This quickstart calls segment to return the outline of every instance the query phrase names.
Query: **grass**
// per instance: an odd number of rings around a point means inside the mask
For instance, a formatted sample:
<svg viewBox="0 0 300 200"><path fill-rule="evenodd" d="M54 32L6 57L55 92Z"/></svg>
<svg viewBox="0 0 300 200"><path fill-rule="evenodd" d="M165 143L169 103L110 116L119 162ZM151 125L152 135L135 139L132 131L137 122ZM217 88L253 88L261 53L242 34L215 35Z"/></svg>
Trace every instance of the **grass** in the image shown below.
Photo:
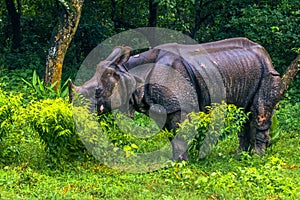
<svg viewBox="0 0 300 200"><path fill-rule="evenodd" d="M27 162L0 167L0 199L300 199L300 175L300 147L299 132L288 133L284 131L281 138L267 150L267 156L261 157L246 154L234 155L238 142L236 136L230 136L219 144L206 158L196 163L183 162L179 163L172 163L168 168L146 173L129 173L108 168L94 161L74 162L55 168L47 167L46 162L40 161L36 158Z"/></svg>
<svg viewBox="0 0 300 200"><path fill-rule="evenodd" d="M238 139L236 135L230 135L219 143L205 158L197 162L170 162L168 167L151 172L143 173L132 173L109 168L103 165L93 158L64 162L60 165L53 163L47 158L47 154L44 150L44 144L40 141L37 133L33 134L32 130L24 128L20 131L6 136L7 152L0 152L6 155L10 160L2 161L0 156L0 200L21 199L121 199L147 199L164 200L187 199L191 200L206 199L214 200L225 199L300 199L300 113L300 103L291 104L283 101L281 109L278 113L278 122L276 138L264 157L261 157L246 153L236 155L235 152L238 146Z"/></svg>

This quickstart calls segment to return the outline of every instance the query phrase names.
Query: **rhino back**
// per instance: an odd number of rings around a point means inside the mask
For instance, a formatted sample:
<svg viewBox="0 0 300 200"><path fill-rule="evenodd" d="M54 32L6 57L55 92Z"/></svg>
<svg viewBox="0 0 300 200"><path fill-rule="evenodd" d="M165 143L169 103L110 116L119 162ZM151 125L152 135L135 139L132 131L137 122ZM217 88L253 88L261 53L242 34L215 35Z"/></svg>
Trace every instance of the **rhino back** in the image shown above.
<svg viewBox="0 0 300 200"><path fill-rule="evenodd" d="M241 107L247 108L253 99L256 92L260 86L260 83L265 71L265 64L263 55L257 55L252 49L237 48L221 51L210 52L208 56L212 64L211 66L213 71L218 70L223 80L224 86L226 90L226 99L227 103L231 103Z"/></svg>
<svg viewBox="0 0 300 200"><path fill-rule="evenodd" d="M214 102L219 103L224 100L228 103L234 104L240 107L249 108L254 96L260 86L262 78L268 73L277 73L272 66L272 62L268 54L264 48L246 38L233 38L209 43L194 45L182 45L174 43L161 45L155 48L171 52L178 55L185 60L194 73L197 81L196 87L200 89L198 93L200 106L201 108Z"/></svg>
<svg viewBox="0 0 300 200"><path fill-rule="evenodd" d="M261 82L266 73L277 73L273 68L271 59L265 49L261 46L245 38L233 38L210 43L191 45L184 45L173 43L158 46L153 49L136 56L131 57L126 64L128 69L132 69L139 65L152 63L151 67L146 72L134 74L145 80L148 84L145 90L145 98L148 104L159 104L165 107L170 113L182 108L181 101L185 101L186 110L195 109L195 102L199 105L196 110L205 110L205 106L215 103L219 103L224 99L227 103L231 103L249 110L255 94L258 90ZM182 99L178 101L178 96ZM194 88L193 92L190 88Z"/></svg>

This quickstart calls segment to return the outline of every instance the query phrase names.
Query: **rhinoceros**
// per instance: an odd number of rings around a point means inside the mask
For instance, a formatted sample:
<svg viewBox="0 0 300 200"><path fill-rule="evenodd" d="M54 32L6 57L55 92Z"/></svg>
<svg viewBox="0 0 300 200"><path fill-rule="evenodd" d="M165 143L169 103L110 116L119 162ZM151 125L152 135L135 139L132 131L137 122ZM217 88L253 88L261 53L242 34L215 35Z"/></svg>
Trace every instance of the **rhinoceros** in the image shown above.
<svg viewBox="0 0 300 200"><path fill-rule="evenodd" d="M189 112L206 111L206 106L223 101L244 108L246 112L251 112L250 117L243 129L238 135L240 144L237 151L248 151L253 148L255 152L263 155L270 142L269 130L272 122L272 115L277 104L282 97L290 82L297 72L299 64L295 61L287 70L285 78L281 78L279 73L274 69L270 56L262 46L245 38L233 38L209 43L189 45L173 43L161 45L142 53L130 56L131 47L115 47L110 55L98 64L94 76L81 86L75 86L70 80L69 84L70 98L72 98L74 91L79 93L89 99L92 108L101 114L117 109L131 114L136 111L152 115L161 128L172 130L178 128L178 123L182 121ZM172 139L173 159L182 160L188 159L187 150L187 144L183 141Z"/></svg>

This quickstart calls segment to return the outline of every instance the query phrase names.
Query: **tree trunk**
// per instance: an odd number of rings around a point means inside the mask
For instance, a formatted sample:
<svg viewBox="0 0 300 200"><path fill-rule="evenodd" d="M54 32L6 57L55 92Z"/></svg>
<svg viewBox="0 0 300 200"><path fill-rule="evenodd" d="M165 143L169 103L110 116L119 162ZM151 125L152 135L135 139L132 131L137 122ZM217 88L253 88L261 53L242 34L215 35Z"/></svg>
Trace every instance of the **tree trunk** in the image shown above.
<svg viewBox="0 0 300 200"><path fill-rule="evenodd" d="M282 97L284 93L285 93L294 77L295 77L300 68L300 55L298 55L295 60L294 59L284 73L282 77L280 88L280 96Z"/></svg>
<svg viewBox="0 0 300 200"><path fill-rule="evenodd" d="M82 8L84 0L58 0L62 7L61 14L61 18L59 22L57 30L52 38L51 46L48 50L48 52L46 63L45 84L48 85L52 84L56 82L54 89L56 90L59 88L62 74L62 68L65 55L70 44L76 32L79 22Z"/></svg>
<svg viewBox="0 0 300 200"><path fill-rule="evenodd" d="M21 24L20 20L21 14L21 1L19 0L17 0L17 8L15 5L14 0L7 0L5 1L9 17L11 22L12 30L12 48L13 50L17 50L20 48L22 39L21 28Z"/></svg>
<svg viewBox="0 0 300 200"><path fill-rule="evenodd" d="M153 0L149 0L149 12L148 23L149 27L156 27L157 21L157 12L158 2L157 2Z"/></svg>

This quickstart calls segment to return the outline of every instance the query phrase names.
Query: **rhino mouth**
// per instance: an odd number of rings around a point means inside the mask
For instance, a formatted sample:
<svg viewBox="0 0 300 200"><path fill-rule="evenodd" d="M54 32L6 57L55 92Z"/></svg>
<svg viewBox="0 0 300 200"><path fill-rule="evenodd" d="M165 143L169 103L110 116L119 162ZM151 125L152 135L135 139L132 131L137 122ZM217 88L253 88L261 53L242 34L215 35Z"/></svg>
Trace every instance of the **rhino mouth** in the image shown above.
<svg viewBox="0 0 300 200"><path fill-rule="evenodd" d="M109 104L107 102L101 101L97 101L94 103L96 111L98 115L107 113L108 112L111 110Z"/></svg>
<svg viewBox="0 0 300 200"><path fill-rule="evenodd" d="M99 108L100 114L103 113L104 109L104 106L102 104Z"/></svg>

